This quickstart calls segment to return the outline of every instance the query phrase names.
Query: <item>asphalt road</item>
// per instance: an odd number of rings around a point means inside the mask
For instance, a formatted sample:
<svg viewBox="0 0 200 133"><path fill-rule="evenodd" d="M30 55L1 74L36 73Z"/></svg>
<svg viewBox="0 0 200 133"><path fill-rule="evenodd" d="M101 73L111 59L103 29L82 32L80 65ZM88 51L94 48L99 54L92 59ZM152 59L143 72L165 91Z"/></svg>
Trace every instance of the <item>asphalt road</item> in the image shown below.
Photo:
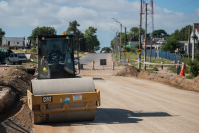
<svg viewBox="0 0 200 133"><path fill-rule="evenodd" d="M80 58L80 64L83 64L83 67L88 67L86 68L91 67L92 67L92 62L94 59L95 63L95 68L99 68L104 66L100 66L100 59L106 59L107 63L108 64L103 67L110 67L111 69L112 65L112 62L111 53L91 53L89 54L88 54Z"/></svg>
<svg viewBox="0 0 200 133"><path fill-rule="evenodd" d="M90 132L101 133L164 133L195 133L199 132L199 93L190 91L182 90L166 85L156 82L130 77L126 77L112 76L108 77L109 73L114 73L110 70L100 71L99 72L102 77L104 77L103 73L107 74L107 77L102 80L94 81L96 89L100 90L101 94L101 106L97 109L95 121L76 122L66 123L51 124L41 125L34 125L34 133L51 133L55 132L60 133L64 133L68 132L73 133L86 133ZM89 70L94 71L98 75L98 70Z"/></svg>

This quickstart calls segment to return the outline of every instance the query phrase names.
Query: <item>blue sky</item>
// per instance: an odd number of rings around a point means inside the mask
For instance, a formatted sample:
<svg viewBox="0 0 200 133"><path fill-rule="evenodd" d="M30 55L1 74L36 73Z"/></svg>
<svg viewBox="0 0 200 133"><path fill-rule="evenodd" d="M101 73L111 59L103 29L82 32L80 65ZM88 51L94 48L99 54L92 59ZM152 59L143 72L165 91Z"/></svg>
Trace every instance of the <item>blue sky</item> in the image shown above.
<svg viewBox="0 0 200 133"><path fill-rule="evenodd" d="M77 20L80 25L79 29L84 33L86 29L90 26L97 28L97 33L96 33L101 44L101 48L110 46L110 42L113 38L115 34L109 27L113 26L119 30L120 30L120 25L112 20L111 18L115 18L125 26L127 27L127 31L129 31L131 27L137 27L139 23L140 0L73 0L75 1L69 0L0 0L0 28L7 33L4 35L7 37L27 37L31 35L33 29L39 26L52 26L57 30L57 34L62 34L62 32L66 30L70 21ZM154 0L154 29L164 29L170 35L174 30L179 29L189 24L198 23L199 21L199 0ZM151 32L151 27L149 24L147 32ZM150 16L148 16L148 22L152 21L151 20ZM150 0L146 0L146 2L150 2Z"/></svg>

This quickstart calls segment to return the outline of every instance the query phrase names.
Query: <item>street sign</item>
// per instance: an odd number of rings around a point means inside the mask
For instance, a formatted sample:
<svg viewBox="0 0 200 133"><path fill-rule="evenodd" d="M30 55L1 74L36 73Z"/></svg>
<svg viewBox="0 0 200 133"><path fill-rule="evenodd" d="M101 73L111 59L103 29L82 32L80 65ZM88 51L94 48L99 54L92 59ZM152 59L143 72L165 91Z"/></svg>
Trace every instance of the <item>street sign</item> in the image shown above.
<svg viewBox="0 0 200 133"><path fill-rule="evenodd" d="M141 54L143 52L142 49L139 48L137 51L138 54Z"/></svg>
<svg viewBox="0 0 200 133"><path fill-rule="evenodd" d="M100 65L106 65L106 59L100 59Z"/></svg>
<svg viewBox="0 0 200 133"><path fill-rule="evenodd" d="M125 55L127 53L126 49L124 49L123 52Z"/></svg>

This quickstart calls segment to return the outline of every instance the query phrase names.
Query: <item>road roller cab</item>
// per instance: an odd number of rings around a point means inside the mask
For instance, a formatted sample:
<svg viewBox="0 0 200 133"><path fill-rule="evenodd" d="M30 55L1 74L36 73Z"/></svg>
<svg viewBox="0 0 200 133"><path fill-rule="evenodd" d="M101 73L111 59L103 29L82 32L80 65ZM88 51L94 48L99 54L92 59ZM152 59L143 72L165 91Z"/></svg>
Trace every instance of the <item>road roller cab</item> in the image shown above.
<svg viewBox="0 0 200 133"><path fill-rule="evenodd" d="M76 77L75 71L74 60L73 37L75 36L69 35L59 35L57 36L38 36L36 40L38 48L38 78L31 80L31 90L27 90L28 104L29 108L32 110L32 114L33 122L35 123L58 122L77 121L94 120L97 108L100 104L100 91L95 89L93 78L84 78Z"/></svg>

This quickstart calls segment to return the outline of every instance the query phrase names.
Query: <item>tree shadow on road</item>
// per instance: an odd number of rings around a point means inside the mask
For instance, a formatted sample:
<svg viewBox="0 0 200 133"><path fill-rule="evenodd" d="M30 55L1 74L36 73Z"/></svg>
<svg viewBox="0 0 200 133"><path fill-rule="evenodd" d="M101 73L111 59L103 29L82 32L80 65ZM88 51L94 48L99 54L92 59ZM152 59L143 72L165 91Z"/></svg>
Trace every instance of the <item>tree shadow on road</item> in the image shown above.
<svg viewBox="0 0 200 133"><path fill-rule="evenodd" d="M117 124L134 123L138 123L139 121L143 121L143 119L136 117L170 117L171 115L165 112L142 112L144 111L135 112L128 110L116 108L98 108L97 110L95 119L92 121L85 121L77 122L59 123L53 123L49 125L54 126L74 126L91 125L96 125L113 124Z"/></svg>

